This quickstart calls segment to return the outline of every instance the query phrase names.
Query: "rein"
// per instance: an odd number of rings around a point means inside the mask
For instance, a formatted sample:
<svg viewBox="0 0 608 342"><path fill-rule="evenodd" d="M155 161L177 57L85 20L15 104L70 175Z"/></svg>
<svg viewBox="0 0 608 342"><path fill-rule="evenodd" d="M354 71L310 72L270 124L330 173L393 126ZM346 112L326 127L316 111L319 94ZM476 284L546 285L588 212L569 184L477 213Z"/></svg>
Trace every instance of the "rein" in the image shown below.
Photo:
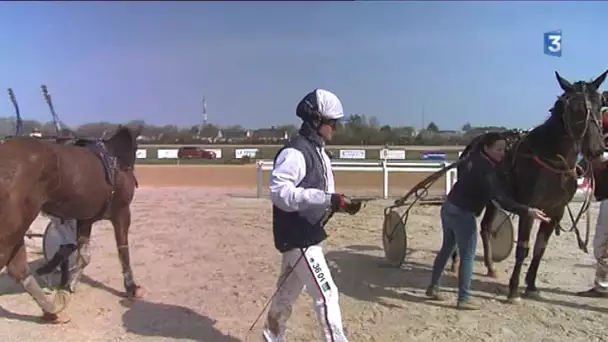
<svg viewBox="0 0 608 342"><path fill-rule="evenodd" d="M591 204L591 194L593 194L595 186L595 178L593 172L590 172L590 163L587 163L587 169L583 168L580 163L576 163L573 168L560 168L554 167L550 161L543 161L541 158L534 154L520 154L521 156L532 159L539 167L567 177L571 177L577 180L578 178L578 171L583 176L590 174L589 178L591 183L589 187L586 190L584 199L581 207L575 217L568 203L566 206L572 225L569 229L563 228L560 222L556 222L556 235L559 236L561 231L566 233L574 231L577 239L578 248L587 253L590 235L590 225L586 224L585 237L584 241L581 237L581 234L577 226L584 213L587 212ZM556 155L564 165L568 166L567 162L563 156L559 154Z"/></svg>
<svg viewBox="0 0 608 342"><path fill-rule="evenodd" d="M576 177L576 170L581 168L577 163L571 170L570 168L566 169L561 169L554 167L548 162L543 161L541 158L535 155L529 155L521 154L525 157L531 158L542 168L549 170L557 174ZM564 164L568 165L567 164L564 157L558 154L558 157L563 160Z"/></svg>

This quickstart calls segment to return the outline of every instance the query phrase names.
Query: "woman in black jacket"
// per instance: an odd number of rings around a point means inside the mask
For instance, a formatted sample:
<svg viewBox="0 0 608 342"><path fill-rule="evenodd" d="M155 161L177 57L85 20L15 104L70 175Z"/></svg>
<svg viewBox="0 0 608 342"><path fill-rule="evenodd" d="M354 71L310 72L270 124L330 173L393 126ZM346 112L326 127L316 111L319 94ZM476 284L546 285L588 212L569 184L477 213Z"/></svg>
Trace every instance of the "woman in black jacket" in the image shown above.
<svg viewBox="0 0 608 342"><path fill-rule="evenodd" d="M505 139L498 133L487 133L480 142L481 148L472 151L459 168L458 180L448 195L441 209L441 217L443 232L443 244L434 262L430 286L425 293L434 300L442 300L438 287L439 281L448 260L457 246L460 254L458 303L456 308L468 310L476 310L480 307L471 301L469 292L473 270L473 266L477 241L477 226L476 219L490 200L495 200L505 210L521 215L527 215L543 221L550 221L543 211L520 204L506 195L502 189L496 174L495 167L504 158L506 143Z"/></svg>

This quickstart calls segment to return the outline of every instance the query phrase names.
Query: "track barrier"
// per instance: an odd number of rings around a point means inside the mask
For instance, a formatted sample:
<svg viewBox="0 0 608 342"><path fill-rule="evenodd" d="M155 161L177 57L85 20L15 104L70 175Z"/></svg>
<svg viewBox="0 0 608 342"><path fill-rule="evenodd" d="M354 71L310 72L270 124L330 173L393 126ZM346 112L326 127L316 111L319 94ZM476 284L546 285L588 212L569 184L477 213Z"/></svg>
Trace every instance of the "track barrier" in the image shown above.
<svg viewBox="0 0 608 342"><path fill-rule="evenodd" d="M396 161L385 160L373 161L356 161L332 160L332 171L382 172L383 176L383 198L388 199L389 179L389 173L396 172L433 173L450 164L451 161ZM263 171L272 171L273 165L273 160L259 160L256 162L257 180L257 197L261 199L263 192ZM444 194L447 195L457 180L457 169L452 169L447 172L445 176L445 190ZM579 202L589 187L588 181L581 177L578 181L578 187L573 202Z"/></svg>
<svg viewBox="0 0 608 342"><path fill-rule="evenodd" d="M346 171L369 172L382 172L383 176L383 198L388 199L389 179L389 173L394 172L403 172L432 173L438 171L452 162L446 161L436 162L414 161L395 162L386 160L374 161L346 161L336 160L331 162L333 171ZM263 191L263 171L271 171L273 167L273 161L269 160L258 160L256 164L257 174L257 197L261 199ZM449 193L456 179L456 170L452 169L446 174L445 181L445 194Z"/></svg>

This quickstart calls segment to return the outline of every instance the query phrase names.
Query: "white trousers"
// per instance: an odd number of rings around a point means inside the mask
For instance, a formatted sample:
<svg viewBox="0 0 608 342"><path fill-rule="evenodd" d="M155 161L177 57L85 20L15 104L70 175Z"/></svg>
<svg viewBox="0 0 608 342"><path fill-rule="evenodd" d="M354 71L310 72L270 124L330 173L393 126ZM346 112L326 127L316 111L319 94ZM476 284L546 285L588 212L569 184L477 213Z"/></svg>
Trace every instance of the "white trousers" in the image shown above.
<svg viewBox="0 0 608 342"><path fill-rule="evenodd" d="M593 241L594 256L596 259L596 274L594 284L596 291L608 292L608 199L601 201L596 224L596 229Z"/></svg>
<svg viewBox="0 0 608 342"><path fill-rule="evenodd" d="M287 280L283 283L271 304L263 332L263 342L283 342L287 321L291 316L293 304L304 288L312 296L316 315L323 328L325 342L348 342L343 329L338 290L333 280L325 259L321 246L316 245L302 250L296 249L283 253L281 269L277 285L278 287L287 275ZM301 256L304 250L304 257Z"/></svg>

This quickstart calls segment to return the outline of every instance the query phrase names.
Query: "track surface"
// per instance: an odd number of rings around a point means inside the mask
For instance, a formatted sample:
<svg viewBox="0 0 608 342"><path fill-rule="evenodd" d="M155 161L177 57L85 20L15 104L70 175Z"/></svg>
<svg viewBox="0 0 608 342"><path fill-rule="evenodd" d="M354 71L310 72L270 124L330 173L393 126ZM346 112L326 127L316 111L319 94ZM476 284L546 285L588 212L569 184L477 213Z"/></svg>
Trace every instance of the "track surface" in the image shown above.
<svg viewBox="0 0 608 342"><path fill-rule="evenodd" d="M138 166L137 173L140 183L133 206L133 219L130 238L132 261L136 279L148 292L144 300L132 301L122 298L122 279L111 226L107 221L95 224L92 241L93 262L85 271L84 281L67 311L73 320L62 326L40 324L37 317L40 313L33 301L4 273L0 278L0 341L209 341L260 341L258 328L248 337L247 329L274 290L280 257L272 246L270 201L255 198L255 168L245 166L181 167L171 166ZM586 289L593 280L593 258L577 250L573 233L552 238L538 277L538 284L546 298L544 302L523 301L520 305L503 304L514 255L498 266L500 279L495 280L480 276L486 272L480 258L475 264L474 295L485 303L480 312L460 312L453 309L455 278L446 272L444 284L452 299L445 303L424 301L424 290L429 280L432 261L441 243L439 206L415 207L407 225L410 249L406 264L400 270L384 266L381 237L382 209L390 200L373 202L357 216L336 215L327 227L331 237L326 242L326 253L341 294L342 313L350 341L607 341L608 300L582 299L571 295L572 291ZM303 293L298 300L289 324L288 341L319 341L319 328L316 322L310 297ZM382 179L374 173L337 173L338 189L348 194L380 195ZM391 174L391 197L400 194L426 175ZM40 258L35 241L28 241L32 263ZM46 219L39 217L31 229L39 232L46 224ZM598 206L594 204L591 218L596 217Z"/></svg>

